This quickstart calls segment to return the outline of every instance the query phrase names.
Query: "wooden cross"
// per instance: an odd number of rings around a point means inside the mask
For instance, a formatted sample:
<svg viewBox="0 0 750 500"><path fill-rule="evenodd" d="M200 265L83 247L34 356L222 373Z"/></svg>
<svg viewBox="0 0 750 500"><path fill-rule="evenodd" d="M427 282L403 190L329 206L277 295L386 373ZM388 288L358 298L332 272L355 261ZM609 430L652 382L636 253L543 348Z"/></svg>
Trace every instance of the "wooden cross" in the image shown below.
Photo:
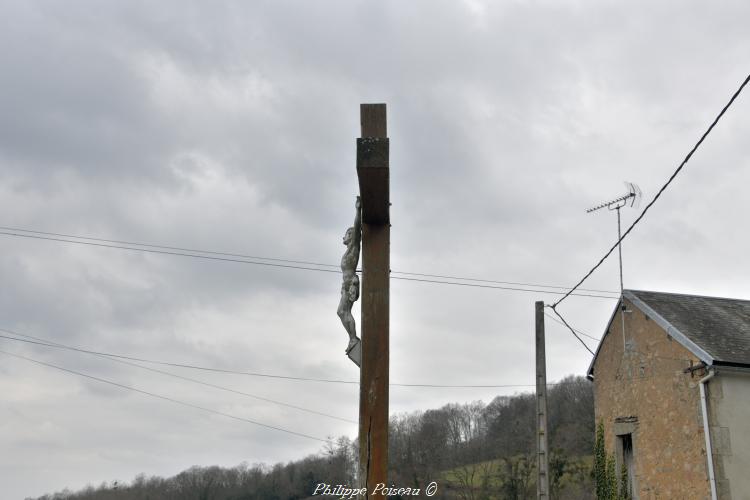
<svg viewBox="0 0 750 500"><path fill-rule="evenodd" d="M387 137L386 104L360 104L361 138L357 139L357 173L359 182L362 211L362 270L361 316L362 358L360 376L359 456L359 469L360 487L367 488L367 498L375 498L373 491L378 482L387 484L389 400L389 285L390 263L389 172L389 141Z"/></svg>

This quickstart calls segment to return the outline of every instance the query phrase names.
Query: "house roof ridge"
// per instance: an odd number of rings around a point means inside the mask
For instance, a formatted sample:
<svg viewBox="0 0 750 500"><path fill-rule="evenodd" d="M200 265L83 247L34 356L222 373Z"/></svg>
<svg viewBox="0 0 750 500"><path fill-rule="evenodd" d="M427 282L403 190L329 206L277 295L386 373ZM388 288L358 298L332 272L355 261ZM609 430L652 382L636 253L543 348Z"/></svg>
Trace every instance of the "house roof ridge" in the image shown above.
<svg viewBox="0 0 750 500"><path fill-rule="evenodd" d="M749 302L750 304L750 299L735 298L731 297L716 296L706 295L692 294L673 292L666 292L651 290L629 289L624 289L623 292L630 292L635 294L640 293L651 293L661 295L667 295L687 297L692 297L706 299L725 300L739 302Z"/></svg>

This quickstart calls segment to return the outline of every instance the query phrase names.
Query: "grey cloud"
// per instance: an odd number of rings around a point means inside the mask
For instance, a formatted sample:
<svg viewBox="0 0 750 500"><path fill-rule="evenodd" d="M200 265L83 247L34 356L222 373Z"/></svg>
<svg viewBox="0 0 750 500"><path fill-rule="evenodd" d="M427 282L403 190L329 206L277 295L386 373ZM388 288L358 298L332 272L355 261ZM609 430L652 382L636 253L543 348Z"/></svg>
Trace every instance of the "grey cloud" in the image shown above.
<svg viewBox="0 0 750 500"><path fill-rule="evenodd" d="M584 209L621 191L623 180L635 181L652 197L743 77L747 60L746 4L620 5L616 3L364 2L225 2L208 7L197 2L130 3L78 2L6 2L0 10L0 162L2 225L335 264L342 253L341 234L351 223L357 185L354 167L359 102L387 102L391 143L392 269L564 285L572 285L615 240L614 213L584 214ZM0 308L5 328L109 351L237 369L356 380L358 372L344 356L345 334L333 312L339 292L339 276L2 237ZM3 417L16 429L40 430L35 441L21 432L1 470L15 497L145 473L172 474L205 460L223 464L294 459L319 449L318 445L82 380L16 360L0 363L3 384L15 398ZM747 99L743 97L673 186L625 243L626 286L742 296L746 239L736 228L743 212ZM406 382L525 383L532 379L532 301L553 296L392 281L392 380ZM96 375L304 432L354 435L354 427L300 417L286 410L233 399L134 369L83 356L3 343L3 348ZM356 387L204 375L207 380L345 416L357 415ZM549 375L553 379L586 369L589 356L564 329L548 324ZM489 399L498 392L393 389L392 411L434 407L455 400ZM599 336L611 312L611 301L571 298L560 307L577 327ZM617 289L617 263L611 260L585 284L590 288ZM628 225L639 212L627 210L622 221Z"/></svg>

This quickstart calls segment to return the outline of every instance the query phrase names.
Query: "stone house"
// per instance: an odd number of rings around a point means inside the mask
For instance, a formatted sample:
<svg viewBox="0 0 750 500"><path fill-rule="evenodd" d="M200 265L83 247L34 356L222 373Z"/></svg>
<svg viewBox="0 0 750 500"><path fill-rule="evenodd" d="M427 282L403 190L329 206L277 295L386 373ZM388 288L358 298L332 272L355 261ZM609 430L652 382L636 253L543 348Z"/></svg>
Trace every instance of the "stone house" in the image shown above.
<svg viewBox="0 0 750 500"><path fill-rule="evenodd" d="M750 499L750 301L733 299L630 290L625 290L622 300L614 310L588 371L594 386L596 420L604 425L607 452L615 454L618 470L624 462L629 473L630 488L634 499Z"/></svg>

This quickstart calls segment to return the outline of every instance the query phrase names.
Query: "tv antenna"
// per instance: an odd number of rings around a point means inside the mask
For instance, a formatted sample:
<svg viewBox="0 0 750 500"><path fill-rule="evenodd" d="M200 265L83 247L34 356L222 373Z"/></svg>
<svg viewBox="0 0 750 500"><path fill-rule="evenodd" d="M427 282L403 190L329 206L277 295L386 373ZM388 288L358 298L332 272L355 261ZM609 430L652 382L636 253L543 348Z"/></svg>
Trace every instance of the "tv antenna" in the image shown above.
<svg viewBox="0 0 750 500"><path fill-rule="evenodd" d="M625 308L623 292L624 291L623 280L622 254L621 241L622 237L621 232L621 220L620 209L628 205L637 209L640 203L642 195L640 188L635 183L625 182L628 193L612 200L604 202L586 210L587 214L605 208L609 210L616 210L617 214L618 245L619 263L619 271L621 295L621 309L623 345L624 349L626 348L625 341L625 325L624 316Z"/></svg>

